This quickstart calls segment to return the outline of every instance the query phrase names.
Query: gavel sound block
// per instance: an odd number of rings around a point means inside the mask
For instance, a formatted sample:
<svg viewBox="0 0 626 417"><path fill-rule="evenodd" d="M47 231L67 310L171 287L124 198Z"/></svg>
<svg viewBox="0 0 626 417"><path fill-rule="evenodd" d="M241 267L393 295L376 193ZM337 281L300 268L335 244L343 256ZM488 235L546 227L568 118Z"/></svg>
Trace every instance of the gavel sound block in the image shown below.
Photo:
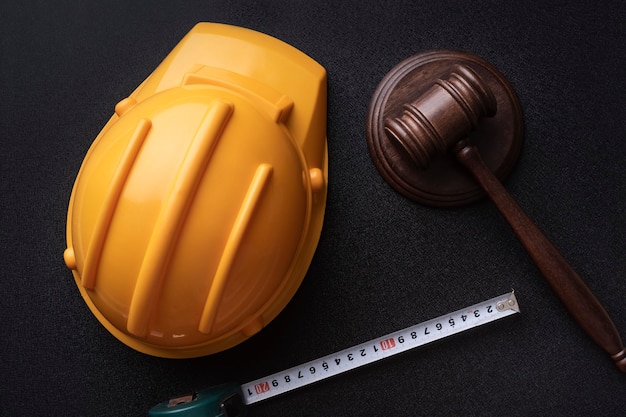
<svg viewBox="0 0 626 417"><path fill-rule="evenodd" d="M473 55L455 51L433 51L414 56L397 65L380 83L370 104L367 125L367 140L372 158L381 175L400 193L421 203L437 206L457 206L477 200L486 193L506 219L536 265L575 320L592 339L608 353L622 372L626 372L626 353L620 335L603 307L580 277L507 192L500 181L510 173L519 155L523 138L522 114L516 95L504 77L491 64Z"/></svg>

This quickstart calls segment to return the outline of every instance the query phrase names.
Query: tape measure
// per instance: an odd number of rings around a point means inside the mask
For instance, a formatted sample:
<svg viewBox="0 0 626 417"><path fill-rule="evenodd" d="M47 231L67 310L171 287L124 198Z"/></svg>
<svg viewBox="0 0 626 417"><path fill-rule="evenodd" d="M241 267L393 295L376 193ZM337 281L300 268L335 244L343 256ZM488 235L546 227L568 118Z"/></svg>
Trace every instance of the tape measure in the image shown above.
<svg viewBox="0 0 626 417"><path fill-rule="evenodd" d="M378 338L244 384L226 384L200 391L163 402L152 408L149 413L149 417L162 417L166 416L189 417L201 416L212 417L238 417L247 415L246 406L331 377L406 351L520 312L514 291L503 295L412 326Z"/></svg>

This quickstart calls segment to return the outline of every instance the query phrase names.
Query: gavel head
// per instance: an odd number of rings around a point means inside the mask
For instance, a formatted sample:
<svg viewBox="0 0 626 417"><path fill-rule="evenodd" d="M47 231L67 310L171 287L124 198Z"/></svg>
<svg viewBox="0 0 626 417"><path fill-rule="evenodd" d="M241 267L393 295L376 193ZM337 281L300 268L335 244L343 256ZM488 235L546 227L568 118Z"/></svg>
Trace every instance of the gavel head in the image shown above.
<svg viewBox="0 0 626 417"><path fill-rule="evenodd" d="M432 87L414 101L405 105L402 117L384 119L385 131L389 140L404 151L419 168L426 169L434 155L445 152L476 128L481 118L495 116L497 109L497 102L488 85L469 66L457 65L447 79L438 79Z"/></svg>
<svg viewBox="0 0 626 417"><path fill-rule="evenodd" d="M502 181L508 176L519 156L523 141L523 117L516 94L507 80L492 64L477 56L461 51L435 50L420 53L404 60L391 69L380 82L373 94L368 110L366 129L366 138L371 157L380 174L396 191L422 204L443 207L464 205L482 198L485 194L465 168L458 163L452 151L456 144L467 136L479 151L488 168Z"/></svg>

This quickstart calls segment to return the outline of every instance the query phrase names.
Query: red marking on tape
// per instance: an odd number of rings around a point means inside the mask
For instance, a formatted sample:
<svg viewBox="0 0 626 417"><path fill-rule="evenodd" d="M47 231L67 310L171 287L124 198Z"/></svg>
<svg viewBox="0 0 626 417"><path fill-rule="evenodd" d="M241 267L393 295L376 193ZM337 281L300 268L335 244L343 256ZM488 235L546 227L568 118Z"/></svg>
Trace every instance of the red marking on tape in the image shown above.
<svg viewBox="0 0 626 417"><path fill-rule="evenodd" d="M389 338L380 342L380 345L382 350L386 350L394 348L396 345L395 341L393 338Z"/></svg>
<svg viewBox="0 0 626 417"><path fill-rule="evenodd" d="M270 390L270 386L268 382L261 382L263 383L256 384L254 387L257 394L261 394Z"/></svg>

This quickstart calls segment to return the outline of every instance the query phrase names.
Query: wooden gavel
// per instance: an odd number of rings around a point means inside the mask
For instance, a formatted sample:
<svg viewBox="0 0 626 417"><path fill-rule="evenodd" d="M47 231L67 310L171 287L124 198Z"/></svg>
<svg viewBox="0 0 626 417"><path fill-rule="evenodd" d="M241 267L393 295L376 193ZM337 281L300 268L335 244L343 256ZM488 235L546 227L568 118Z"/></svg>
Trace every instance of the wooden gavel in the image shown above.
<svg viewBox="0 0 626 417"><path fill-rule="evenodd" d="M505 218L540 271L570 313L588 335L608 353L622 372L626 372L626 353L620 336L613 322L601 304L583 281L554 246L523 211L484 162L477 148L468 138L468 134L477 127L481 118L495 116L497 109L497 101L487 85L474 70L464 65L457 65L447 79L438 79L432 87L411 103L405 104L403 114L398 118L385 118L384 125L387 138L406 153L419 169L426 169L434 155L451 150L459 162L469 170Z"/></svg>

